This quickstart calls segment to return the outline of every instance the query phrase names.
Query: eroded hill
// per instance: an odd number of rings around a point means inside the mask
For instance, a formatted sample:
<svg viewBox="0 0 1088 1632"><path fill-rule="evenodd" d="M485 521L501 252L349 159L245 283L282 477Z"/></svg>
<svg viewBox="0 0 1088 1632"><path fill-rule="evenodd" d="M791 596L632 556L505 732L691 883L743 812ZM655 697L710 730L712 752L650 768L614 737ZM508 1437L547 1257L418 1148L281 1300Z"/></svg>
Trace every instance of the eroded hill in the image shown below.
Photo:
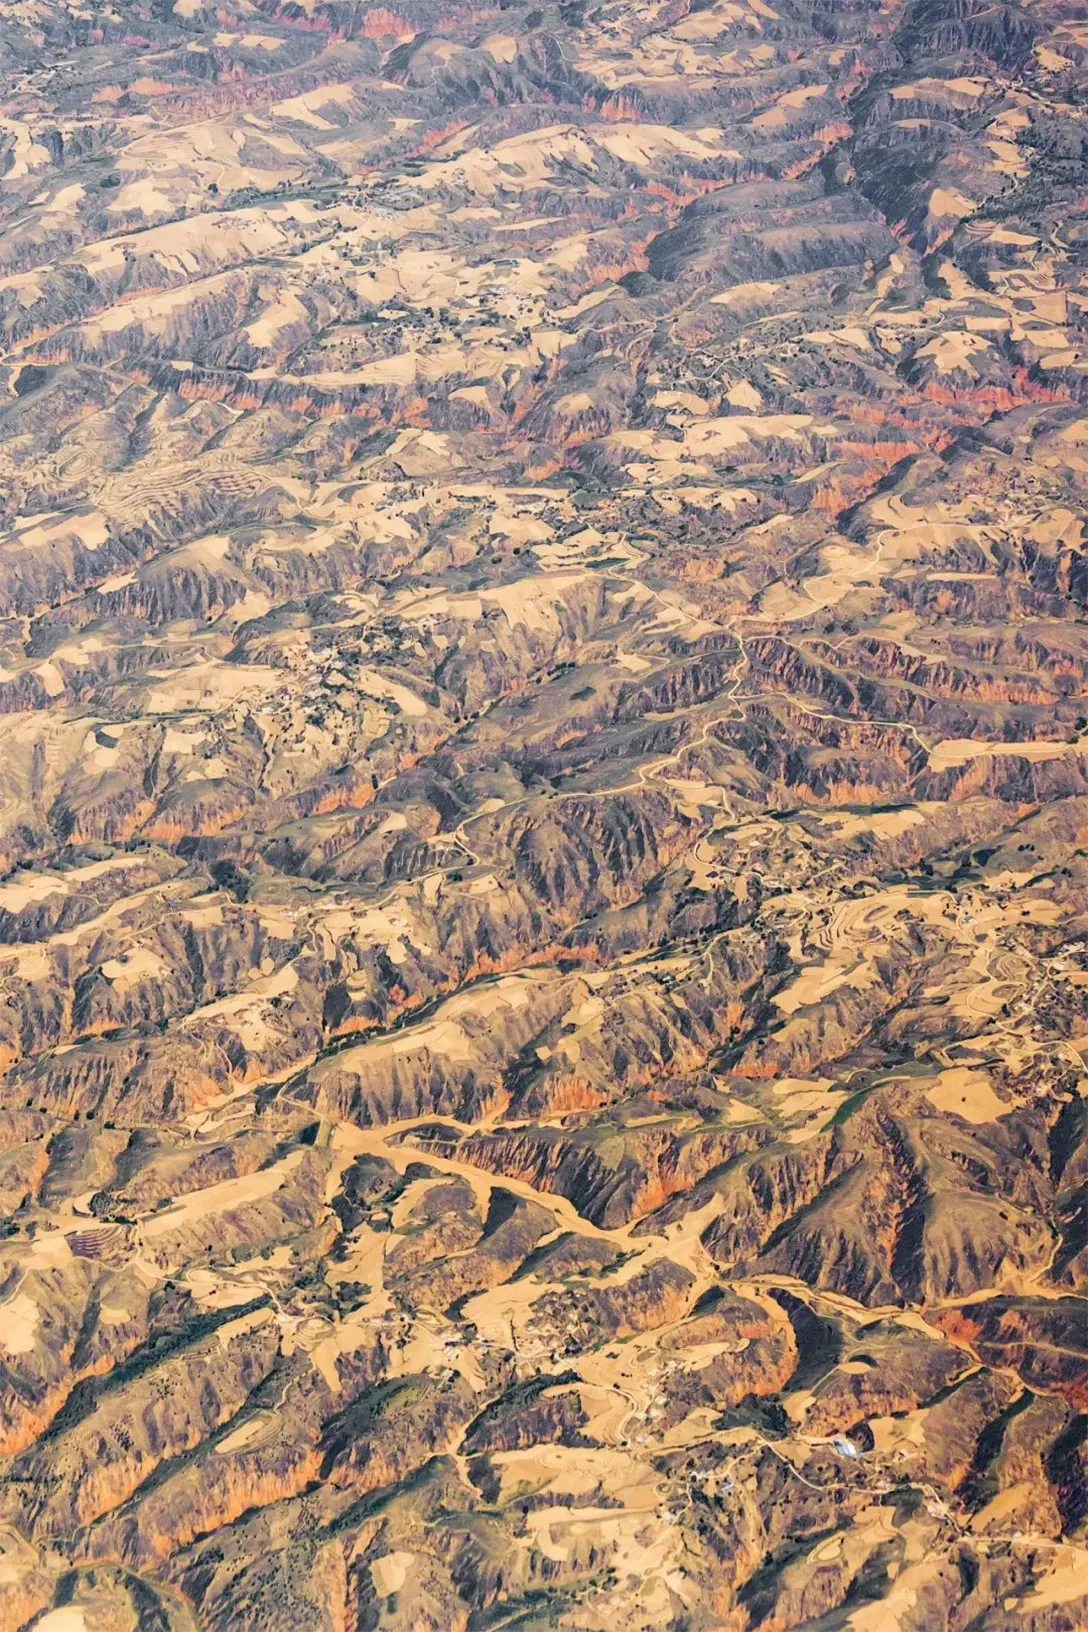
<svg viewBox="0 0 1088 1632"><path fill-rule="evenodd" d="M0 1208L0 1632L645 1632L1072 1632L1088 1623L1085 1307L1088 1053L1088 667L1085 17L1072 0L523 4L0 0Z"/></svg>

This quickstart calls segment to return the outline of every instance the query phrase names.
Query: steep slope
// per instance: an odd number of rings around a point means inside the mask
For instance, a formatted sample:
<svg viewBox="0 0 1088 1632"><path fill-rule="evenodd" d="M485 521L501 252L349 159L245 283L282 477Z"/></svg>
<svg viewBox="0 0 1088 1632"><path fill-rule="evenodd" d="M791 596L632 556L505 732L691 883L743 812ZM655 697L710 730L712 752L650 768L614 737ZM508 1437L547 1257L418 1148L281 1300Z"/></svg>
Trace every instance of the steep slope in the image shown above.
<svg viewBox="0 0 1088 1632"><path fill-rule="evenodd" d="M659 1632L1072 1632L1088 1623L1088 1227L1088 551L1086 23L1076 5L942 0L520 4L120 0L108 7L0 0L0 1632Z"/></svg>

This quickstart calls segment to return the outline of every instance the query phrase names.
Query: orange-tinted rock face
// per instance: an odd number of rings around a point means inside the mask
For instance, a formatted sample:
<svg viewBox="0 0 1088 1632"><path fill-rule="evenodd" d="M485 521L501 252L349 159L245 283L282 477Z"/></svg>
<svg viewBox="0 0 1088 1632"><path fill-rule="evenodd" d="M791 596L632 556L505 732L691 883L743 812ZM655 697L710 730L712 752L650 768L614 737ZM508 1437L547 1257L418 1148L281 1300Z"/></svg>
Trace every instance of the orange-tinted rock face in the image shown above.
<svg viewBox="0 0 1088 1632"><path fill-rule="evenodd" d="M632 4L223 0L85 8L41 0L0 17L0 1632L544 1632L1069 1632L1088 1623L1088 1388L1084 1340L1088 1163L1088 569L1085 542L1084 38L1076 9L1045 4Z"/></svg>

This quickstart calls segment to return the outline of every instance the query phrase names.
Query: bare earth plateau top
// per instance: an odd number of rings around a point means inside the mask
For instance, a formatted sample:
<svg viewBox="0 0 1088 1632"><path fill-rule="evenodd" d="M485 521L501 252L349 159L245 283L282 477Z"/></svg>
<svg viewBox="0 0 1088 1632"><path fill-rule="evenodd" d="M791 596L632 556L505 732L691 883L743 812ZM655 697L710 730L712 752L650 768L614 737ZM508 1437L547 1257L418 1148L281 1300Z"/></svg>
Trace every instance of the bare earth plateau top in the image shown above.
<svg viewBox="0 0 1088 1632"><path fill-rule="evenodd" d="M1088 545L1088 3L1077 0L65 0L0 0L0 1632L1082 1632L1088 1625Z"/></svg>

